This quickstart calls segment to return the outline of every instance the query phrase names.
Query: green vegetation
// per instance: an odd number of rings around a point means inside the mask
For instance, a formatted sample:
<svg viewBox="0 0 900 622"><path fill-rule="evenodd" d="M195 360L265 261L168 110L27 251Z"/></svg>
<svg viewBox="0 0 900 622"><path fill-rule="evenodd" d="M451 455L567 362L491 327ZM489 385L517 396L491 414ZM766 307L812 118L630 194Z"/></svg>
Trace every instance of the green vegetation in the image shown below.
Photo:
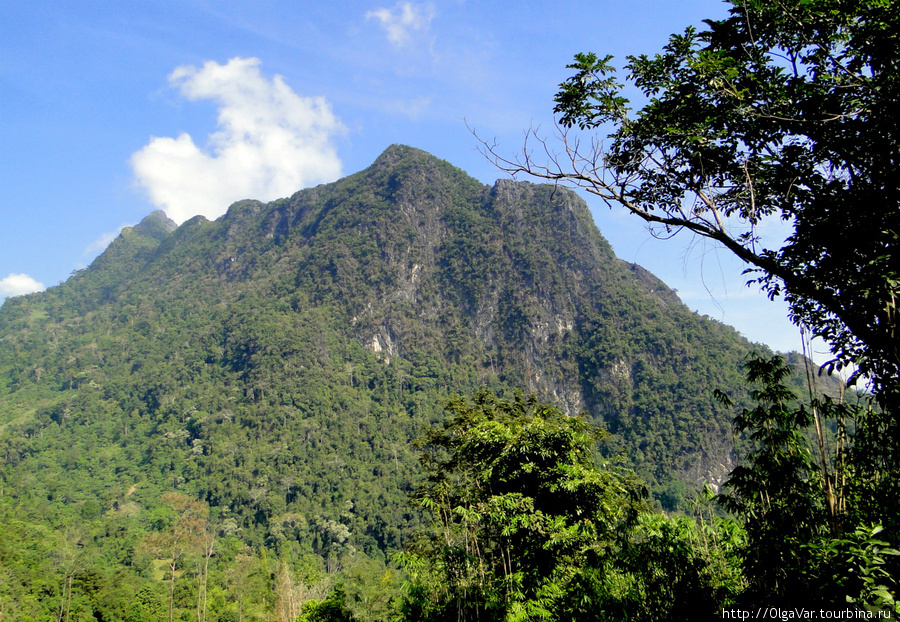
<svg viewBox="0 0 900 622"><path fill-rule="evenodd" d="M433 518L433 528L410 546L403 563L412 573L412 585L401 609L405 620L620 620L684 619L711 616L734 599L739 579L736 551L741 532L733 523L672 519L650 511L641 482L631 472L596 464L595 453L600 432L582 418L568 417L555 408L518 396L510 402L482 392L470 403L457 399L449 405L447 421L428 436L423 460L428 476L414 496ZM715 537L715 547L700 545Z"/></svg>
<svg viewBox="0 0 900 622"><path fill-rule="evenodd" d="M0 308L0 530L0 616L5 620L365 620L691 619L766 598L787 602L801 588L816 603L854 602L866 607L894 608L897 478L886 477L895 458L889 401L878 410L792 396L788 369L725 326L693 314L655 276L615 258L580 199L562 188L501 181L489 188L422 151L394 145L365 172L267 204L242 200L214 223L198 217L177 228L158 212L124 233L87 269L47 292L9 300ZM719 515L711 491L729 477L725 501L742 523ZM839 353L881 357L861 337ZM763 386L747 389L741 367L749 360L750 380ZM889 377L881 374L878 396L888 396Z"/></svg>
<svg viewBox="0 0 900 622"><path fill-rule="evenodd" d="M627 80L644 96L640 109L631 111L610 56L578 53L555 99L565 148L566 160L541 165L527 153L518 160L505 159L484 146L505 170L578 186L630 211L664 236L682 229L716 241L739 257L770 297L783 296L789 305L791 319L828 343L834 356L827 369L851 367L855 378L867 377L875 399L859 404L820 400L810 388L808 406L799 405L780 359L752 358L747 366L758 407L740 410L735 427L751 437L746 460L732 472L723 502L743 520L755 556L745 555L744 571L750 586L743 596L748 606L818 602L834 606L846 603L897 611L893 579L900 574L896 548L900 542L898 479L900 447L900 355L896 307L899 291L897 242L900 213L897 104L900 67L895 49L900 13L893 0L805 0L800 3L734 0L728 17L671 37L662 54L627 57ZM791 226L791 234L771 249L758 233L765 220L777 218ZM605 131L605 139L581 140L581 132Z"/></svg>
<svg viewBox="0 0 900 622"><path fill-rule="evenodd" d="M4 529L21 529L30 546L5 545L0 605L23 619L60 614L126 619L131 607L149 619L188 616L221 619L274 615L293 620L307 599L329 602L329 588L341 585L344 605L363 619L383 619L398 598L405 573L391 560L430 520L408 498L423 474L412 442L447 417L444 408L453 395L474 395L484 386L501 397L521 388L573 416L583 411L612 434L602 447L606 461L635 469L650 485L652 502L683 511L702 481L722 481L733 461L729 411L713 398L713 388L722 388L745 404L739 365L753 347L726 326L695 316L662 283L641 269L617 260L593 224L585 204L567 190L502 181L488 188L422 151L394 146L366 171L273 203L239 202L216 223L197 218L176 228L158 212L124 233L90 267L43 293L8 300L0 310L0 458ZM198 503L197 531L209 544L188 538L181 553L162 548L178 524L172 493L184 509ZM51 564L53 550L71 545L84 561L64 572ZM112 586L128 595L106 603Z"/></svg>
<svg viewBox="0 0 900 622"><path fill-rule="evenodd" d="M557 410L518 398L513 402L500 402L482 392L472 405L459 401L451 402L444 427L429 434L425 464L429 477L414 497L436 518L435 532L422 543L424 560L433 562L415 576L421 611L414 619L514 619L552 616L565 596L564 586L579 582L578 573L588 556L602 550L620 524L627 524L636 512L628 507L640 497L636 486L611 472L592 468L596 436L582 419L568 417Z"/></svg>
<svg viewBox="0 0 900 622"><path fill-rule="evenodd" d="M748 432L755 446L742 465L735 468L725 486L729 492L720 498L721 504L743 519L748 541L743 568L749 585L744 595L746 604L763 603L792 607L812 604L838 610L849 602L897 613L895 598L897 560L890 559L900 553L876 537L884 528L867 524L868 517L884 508L866 508L872 501L872 484L864 480L847 455L845 423L853 418L872 414L827 400L815 400L809 405L797 405L797 397L784 382L791 372L779 357L768 359L758 358L748 361L748 381L757 387L752 394L758 405L753 409L746 409L734 419L737 430ZM823 436L814 444L808 432L821 428L821 419L834 417L841 425L830 452Z"/></svg>

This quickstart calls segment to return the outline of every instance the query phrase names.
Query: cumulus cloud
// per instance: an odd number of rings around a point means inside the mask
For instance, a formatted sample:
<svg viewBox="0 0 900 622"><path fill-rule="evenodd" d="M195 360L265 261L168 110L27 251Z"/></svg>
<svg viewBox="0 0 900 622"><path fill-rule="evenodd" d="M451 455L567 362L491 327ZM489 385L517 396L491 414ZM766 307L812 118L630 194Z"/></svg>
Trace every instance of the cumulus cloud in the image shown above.
<svg viewBox="0 0 900 622"><path fill-rule="evenodd" d="M147 145L132 155L131 164L138 182L147 192L152 202L178 224L200 213L211 219L222 215L233 201L248 198L270 200L289 195L303 187L336 179L341 173L341 162L332 139L346 130L324 98L299 96L278 76L268 79L261 74L259 58L235 58L222 65L209 60L202 67L184 66L176 68L169 77L170 84L189 100L212 100L218 104L218 128L208 139L208 148L199 148L190 135L185 132L176 137L153 137Z"/></svg>
<svg viewBox="0 0 900 622"><path fill-rule="evenodd" d="M18 274L12 273L0 280L0 298L3 298L27 294L44 290L45 288L44 284L38 281L26 274Z"/></svg>
<svg viewBox="0 0 900 622"><path fill-rule="evenodd" d="M434 17L434 7L430 4L416 4L409 2L399 2L394 9L380 8L366 13L366 19L377 19L386 33L389 41L396 46L406 45L411 39L412 31L426 31Z"/></svg>

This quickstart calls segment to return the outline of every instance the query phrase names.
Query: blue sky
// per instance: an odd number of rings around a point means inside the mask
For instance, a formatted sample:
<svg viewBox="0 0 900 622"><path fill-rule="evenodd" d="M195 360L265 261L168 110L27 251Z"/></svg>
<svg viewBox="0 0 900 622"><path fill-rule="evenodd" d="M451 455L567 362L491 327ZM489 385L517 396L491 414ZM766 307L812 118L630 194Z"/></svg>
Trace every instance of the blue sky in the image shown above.
<svg viewBox="0 0 900 622"><path fill-rule="evenodd" d="M392 142L412 145L447 160L488 184L503 175L479 153L471 128L512 156L521 148L525 129L536 126L553 135L552 99L575 52L613 53L621 66L624 55L660 51L670 34L726 14L727 6L717 0L648 0L539 3L448 0L400 2L378 0L320 3L274 0L239 1L5 0L0 11L0 188L0 298L54 285L90 263L123 226L134 225L153 209L163 208L179 223L198 212L215 219L233 201L244 197L268 200L366 168ZM586 197L599 227L621 258L644 265L677 290L688 307L737 327L746 337L781 350L800 348L798 331L786 319L785 307L744 286L740 265L725 252L686 235L665 242L652 239L640 221Z"/></svg>

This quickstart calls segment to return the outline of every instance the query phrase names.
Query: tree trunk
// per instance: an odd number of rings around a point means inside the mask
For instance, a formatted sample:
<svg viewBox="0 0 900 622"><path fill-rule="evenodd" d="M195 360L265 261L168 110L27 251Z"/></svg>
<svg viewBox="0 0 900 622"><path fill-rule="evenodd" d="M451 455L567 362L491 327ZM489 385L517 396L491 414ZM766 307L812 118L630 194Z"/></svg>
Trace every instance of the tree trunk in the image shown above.
<svg viewBox="0 0 900 622"><path fill-rule="evenodd" d="M173 622L174 587L175 573L177 557L173 557L170 567L170 591L169 614L169 622Z"/></svg>

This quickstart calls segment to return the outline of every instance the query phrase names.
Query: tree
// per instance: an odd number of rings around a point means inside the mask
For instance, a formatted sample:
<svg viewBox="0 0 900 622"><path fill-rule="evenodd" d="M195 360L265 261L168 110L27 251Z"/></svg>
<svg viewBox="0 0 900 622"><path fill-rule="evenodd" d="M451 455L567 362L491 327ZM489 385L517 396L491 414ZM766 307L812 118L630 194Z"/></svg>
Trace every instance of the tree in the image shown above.
<svg viewBox="0 0 900 622"><path fill-rule="evenodd" d="M851 410L829 399L813 400L811 404L797 404L798 398L785 383L792 372L778 355L771 358L753 357L746 363L748 382L756 388L750 393L759 405L753 409L744 409L734 420L736 431L747 434L752 447L742 464L734 469L723 487L728 492L717 497L727 509L744 519L747 537L743 568L750 587L745 595L747 602L799 606L815 604L832 608L854 603L867 608L899 612L895 596L898 552L876 537L884 527L867 523L866 499L847 505L847 493L858 494L858 469L842 461L843 443L838 433L833 452L826 452L821 436L817 437L821 457L816 459L810 432L816 408L830 419L841 419ZM897 517L880 516L893 528Z"/></svg>
<svg viewBox="0 0 900 622"><path fill-rule="evenodd" d="M820 469L803 432L812 425L812 415L805 406L796 406L797 396L783 383L793 373L778 356L768 359L756 357L747 362L748 382L757 387L751 392L758 405L755 409L745 409L734 419L737 432L746 432L753 447L742 463L733 470L723 487L731 492L718 497L726 508L744 519L748 538L745 570L753 597L762 602L783 603L791 597L809 603L812 598L808 580L812 563L808 544L827 534L834 521L828 520Z"/></svg>
<svg viewBox="0 0 900 622"><path fill-rule="evenodd" d="M70 613L72 594L72 585L73 579L82 568L84 561L84 552L83 548L86 537L84 533L79 533L80 529L67 526L62 537L60 544L54 551L55 565L64 572L65 584L62 590L57 620L68 622L70 618Z"/></svg>
<svg viewBox="0 0 900 622"><path fill-rule="evenodd" d="M202 562L198 561L197 565L198 587L198 593L197 612L198 622L206 622L207 617L208 597L209 563L213 555L217 537L217 525L212 524L208 519L205 523L201 523L202 531L198 534L196 543L202 553ZM203 507L201 504L201 511Z"/></svg>
<svg viewBox="0 0 900 622"><path fill-rule="evenodd" d="M174 514L170 525L162 531L153 532L146 537L143 543L145 549L163 559L168 560L169 578L169 599L168 620L172 622L176 573L179 561L186 553L211 551L211 542L207 550L207 521L209 509L205 502L194 500L178 492L170 492L163 495L162 502L170 508Z"/></svg>
<svg viewBox="0 0 900 622"><path fill-rule="evenodd" d="M884 399L890 399L900 367L900 332L897 320L897 300L900 293L900 199L898 138L900 134L900 58L896 53L900 23L900 7L895 0L732 0L728 18L706 22L707 30L690 29L672 37L661 55L627 57L628 80L647 98L641 110L633 112L609 57L578 53L555 100L561 126L562 156L538 136L550 163L538 163L528 143L521 157L507 160L485 143L487 154L503 169L584 188L610 204L619 204L646 221L657 235L670 236L683 229L719 242L745 262L771 297L784 295L793 319L830 343L837 367L852 363L871 376ZM768 248L757 231L766 218L781 218L793 228L783 246ZM577 130L609 130L605 140L580 141Z"/></svg>
<svg viewBox="0 0 900 622"><path fill-rule="evenodd" d="M847 496L859 502L850 512L864 524L883 524L892 544L900 541L895 525L900 514L900 328L896 311L900 287L900 114L900 59L895 52L900 30L900 7L895 0L731 0L728 18L707 21L703 32L692 28L672 37L661 54L627 57L625 83L619 79L608 55L577 54L571 68L575 73L560 85L554 110L559 115L562 155L538 137L550 162L539 164L528 142L522 157L507 160L485 143L486 154L507 171L575 185L642 218L656 235L666 237L684 230L716 241L747 263L747 270L772 298L784 295L792 320L828 343L834 356L828 367L853 366L871 379L880 409L855 408L846 428L853 434L848 453ZM766 219L784 221L792 229L789 238L769 248L758 232ZM640 110L633 111L624 93L628 81L646 98ZM581 142L580 132L605 132L606 138Z"/></svg>
<svg viewBox="0 0 900 622"><path fill-rule="evenodd" d="M325 600L319 601L314 599L310 600L303 604L302 608L302 612L297 619L298 622L355 622L356 619L346 604L346 598L342 588L340 586L336 586Z"/></svg>
<svg viewBox="0 0 900 622"><path fill-rule="evenodd" d="M148 587L144 587L135 595L128 610L126 622L162 622L165 618L165 614L164 607L153 590Z"/></svg>
<svg viewBox="0 0 900 622"><path fill-rule="evenodd" d="M551 617L563 609L569 588L584 584L576 578L591 558L603 555L616 539L615 535L634 521L641 506L642 487L626 474L594 466L594 451L600 432L581 418L569 417L554 408L520 396L508 402L482 390L471 403L457 398L448 405L449 416L443 427L431 431L424 445L423 464L429 476L413 497L434 517L433 533L413 547L405 565L414 577L414 587L404 606L407 619L430 620L521 620Z"/></svg>
<svg viewBox="0 0 900 622"><path fill-rule="evenodd" d="M596 443L606 434L578 417L569 417L532 397L503 400L482 390L472 401L457 399L450 403L448 421L430 432L422 446L427 478L413 496L433 518L432 529L398 557L412 578L407 596L400 606L401 619L428 622L459 620L630 620L677 620L709 617L734 604L743 585L738 559L744 540L743 530L731 520L671 518L650 510L643 498L645 490L633 473L608 468L595 462Z"/></svg>

